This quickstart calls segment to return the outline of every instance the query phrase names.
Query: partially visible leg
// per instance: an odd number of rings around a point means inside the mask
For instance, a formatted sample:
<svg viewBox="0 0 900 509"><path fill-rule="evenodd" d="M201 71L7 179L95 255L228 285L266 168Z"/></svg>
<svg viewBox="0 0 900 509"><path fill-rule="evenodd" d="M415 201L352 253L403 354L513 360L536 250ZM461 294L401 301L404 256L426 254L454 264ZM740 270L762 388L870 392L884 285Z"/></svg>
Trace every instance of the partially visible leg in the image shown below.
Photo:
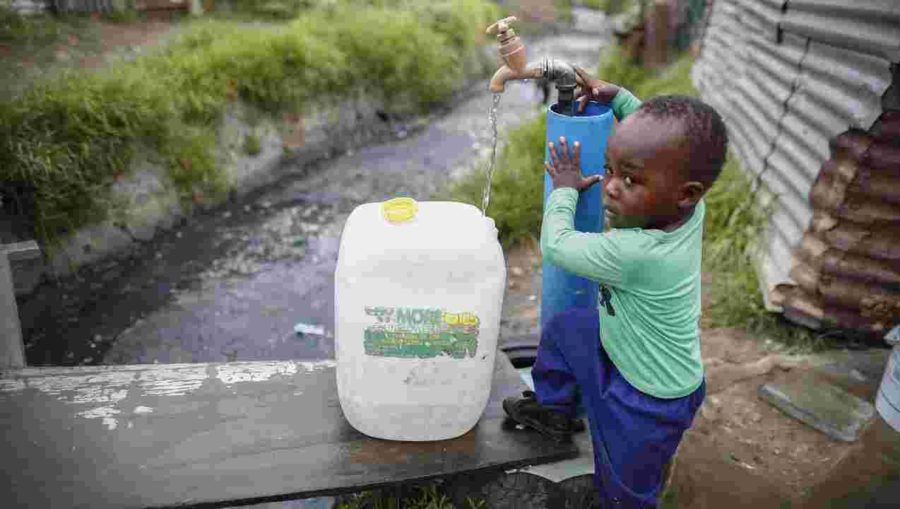
<svg viewBox="0 0 900 509"><path fill-rule="evenodd" d="M578 362L579 369L584 369L586 363L576 360L581 357L597 359L596 352L599 336L599 317L597 310L574 309L561 313L549 320L543 330L536 361L532 369L535 391L526 391L524 398L508 398L503 401L503 408L513 421L528 426L559 441L568 440L573 432L583 431L583 422L573 420L579 397L578 377L572 368L573 362Z"/></svg>
<svg viewBox="0 0 900 509"><path fill-rule="evenodd" d="M537 400L541 405L564 414L569 418L573 417L580 397L576 368L592 370L589 366L584 366L585 360L596 359L599 340L599 316L597 310L576 308L559 314L549 320L543 330L535 363L532 372Z"/></svg>
<svg viewBox="0 0 900 509"><path fill-rule="evenodd" d="M607 369L610 373L610 381L604 396L595 391L584 393L589 411L595 458L595 481L606 503L612 507L645 508L657 507L665 466L673 457L684 433L689 427L705 393L705 385L701 385L695 392L682 398L667 400L652 397L637 390L626 381L606 357Z"/></svg>

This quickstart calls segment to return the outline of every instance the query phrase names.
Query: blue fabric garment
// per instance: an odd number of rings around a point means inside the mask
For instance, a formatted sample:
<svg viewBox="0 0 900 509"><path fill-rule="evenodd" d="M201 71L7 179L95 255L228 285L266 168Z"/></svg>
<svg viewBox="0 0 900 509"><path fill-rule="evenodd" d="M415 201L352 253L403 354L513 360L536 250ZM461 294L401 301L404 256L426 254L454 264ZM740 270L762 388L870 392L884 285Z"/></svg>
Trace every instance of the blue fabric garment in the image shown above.
<svg viewBox="0 0 900 509"><path fill-rule="evenodd" d="M684 432L689 428L705 394L705 382L694 392L681 398L661 399L642 393L627 382L606 354L599 340L599 318L597 309L574 308L553 317L544 328L532 372L537 400L540 404L573 417L580 402L588 418L594 451L595 469L594 480L605 507L657 508L662 469L675 452Z"/></svg>

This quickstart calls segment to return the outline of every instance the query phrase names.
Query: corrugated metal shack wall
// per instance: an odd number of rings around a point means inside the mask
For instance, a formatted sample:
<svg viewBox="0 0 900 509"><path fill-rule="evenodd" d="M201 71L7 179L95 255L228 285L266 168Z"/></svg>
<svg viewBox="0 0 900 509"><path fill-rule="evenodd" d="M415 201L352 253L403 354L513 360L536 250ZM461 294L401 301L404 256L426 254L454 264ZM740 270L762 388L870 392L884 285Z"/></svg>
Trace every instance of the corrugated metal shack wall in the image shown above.
<svg viewBox="0 0 900 509"><path fill-rule="evenodd" d="M896 201L900 180L897 118L888 114L876 125L886 107L881 103L892 81L892 63L900 62L900 0L714 0L699 57L691 76L704 99L716 107L725 118L734 150L743 167L754 176L774 205L766 234L760 267L767 303L776 310L782 307L787 317L814 327L825 325L877 331L900 319L900 246L900 203ZM832 191L827 200L814 197L810 191L834 184L834 168L848 166L848 156L860 170L841 174L847 192ZM842 148L859 132L869 150L846 150ZM886 249L881 239L893 239L893 248ZM811 239L818 239L817 251L810 251ZM859 241L848 246L844 241L849 236Z"/></svg>

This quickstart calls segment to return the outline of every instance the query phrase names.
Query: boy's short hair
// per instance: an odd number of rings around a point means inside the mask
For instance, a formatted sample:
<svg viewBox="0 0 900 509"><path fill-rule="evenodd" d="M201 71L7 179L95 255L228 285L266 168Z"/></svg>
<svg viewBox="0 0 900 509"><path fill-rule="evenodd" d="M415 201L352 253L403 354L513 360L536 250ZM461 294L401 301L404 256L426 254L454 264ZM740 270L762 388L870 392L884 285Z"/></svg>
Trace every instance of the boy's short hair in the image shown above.
<svg viewBox="0 0 900 509"><path fill-rule="evenodd" d="M699 99L687 96L670 95L655 97L643 103L636 113L662 120L675 120L682 123L689 148L689 158L687 162L690 179L699 181L709 188L719 175L726 159L728 138L724 122L716 110Z"/></svg>

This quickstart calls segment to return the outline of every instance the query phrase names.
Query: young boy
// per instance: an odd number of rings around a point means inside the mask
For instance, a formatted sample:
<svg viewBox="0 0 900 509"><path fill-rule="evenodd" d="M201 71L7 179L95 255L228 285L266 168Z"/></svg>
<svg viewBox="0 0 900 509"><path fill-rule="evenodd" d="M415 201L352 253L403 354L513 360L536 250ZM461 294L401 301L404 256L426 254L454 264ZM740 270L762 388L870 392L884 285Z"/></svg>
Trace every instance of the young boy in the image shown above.
<svg viewBox="0 0 900 509"><path fill-rule="evenodd" d="M545 164L554 188L545 206L541 238L542 257L570 272L600 282L600 302L597 309L570 309L550 319L545 325L532 373L536 391L505 400L502 406L513 420L557 439L569 439L575 425L574 412L579 399L586 409L595 457L595 482L605 507L656 507L664 465L670 460L705 396L705 386L699 341L701 240L705 209L702 197L718 176L725 159L727 140L724 122L713 109L697 99L677 96L659 97L642 104L629 91L595 79L577 69L584 84L581 109L589 99L610 104L619 123L608 141L605 176L581 177L578 141L571 156L565 138L550 144L551 161ZM604 233L584 233L574 230L573 219L579 192L602 180L606 225L612 228Z"/></svg>

